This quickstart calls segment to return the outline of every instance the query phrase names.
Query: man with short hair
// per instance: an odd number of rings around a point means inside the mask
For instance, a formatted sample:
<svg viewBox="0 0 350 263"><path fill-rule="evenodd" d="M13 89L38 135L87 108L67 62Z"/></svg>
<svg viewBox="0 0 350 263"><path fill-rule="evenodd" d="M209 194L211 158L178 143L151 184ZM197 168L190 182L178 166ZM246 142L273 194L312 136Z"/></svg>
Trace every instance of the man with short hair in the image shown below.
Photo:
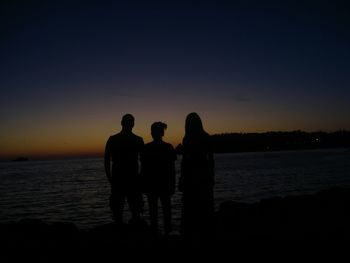
<svg viewBox="0 0 350 263"><path fill-rule="evenodd" d="M171 218L171 197L175 191L175 166L176 154L172 145L163 141L164 131L167 127L166 123L156 122L151 125L151 132L153 139L153 141L145 145L144 149L141 156L143 189L144 193L147 193L150 215L151 227L156 235L158 232L158 200L160 200L163 209L164 229L166 235L170 233L172 229Z"/></svg>
<svg viewBox="0 0 350 263"><path fill-rule="evenodd" d="M132 216L131 222L139 222L143 204L142 194L140 188L139 163L139 156L144 144L143 139L132 132L135 120L131 114L127 114L122 117L121 126L122 124L122 130L118 133L109 137L105 147L104 164L106 175L111 185L110 207L112 211L114 220L118 223L122 223L125 200L127 200Z"/></svg>

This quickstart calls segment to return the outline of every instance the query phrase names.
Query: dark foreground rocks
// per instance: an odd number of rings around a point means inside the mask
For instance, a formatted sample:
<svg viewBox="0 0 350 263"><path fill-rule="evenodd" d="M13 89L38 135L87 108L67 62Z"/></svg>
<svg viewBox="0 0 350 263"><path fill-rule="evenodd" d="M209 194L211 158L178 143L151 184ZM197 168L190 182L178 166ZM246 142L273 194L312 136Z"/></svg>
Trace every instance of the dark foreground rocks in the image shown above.
<svg viewBox="0 0 350 263"><path fill-rule="evenodd" d="M230 201L222 203L217 213L216 234L217 239L225 242L245 240L302 241L350 241L350 188L332 188L310 195L300 195L283 197L275 197L251 204L242 203Z"/></svg>
<svg viewBox="0 0 350 263"><path fill-rule="evenodd" d="M208 238L204 229L201 237L195 238L189 242L178 235L162 236L154 236L146 223L117 225L113 223L99 226L87 231L80 230L72 223L59 222L49 224L40 220L30 219L23 219L17 222L4 223L0 224L0 262L25 257L43 258L47 261L62 261L70 258L81 259L118 257L122 255L130 257L142 256L145 251L156 254L164 252L174 255L181 250L196 248L203 252L213 249L220 248L230 251L244 244L264 245L294 243L307 245L312 244L339 244L346 245L350 243L350 188L333 188L310 195L305 195L270 198L257 203L249 204L230 201L222 203L215 215L214 233Z"/></svg>

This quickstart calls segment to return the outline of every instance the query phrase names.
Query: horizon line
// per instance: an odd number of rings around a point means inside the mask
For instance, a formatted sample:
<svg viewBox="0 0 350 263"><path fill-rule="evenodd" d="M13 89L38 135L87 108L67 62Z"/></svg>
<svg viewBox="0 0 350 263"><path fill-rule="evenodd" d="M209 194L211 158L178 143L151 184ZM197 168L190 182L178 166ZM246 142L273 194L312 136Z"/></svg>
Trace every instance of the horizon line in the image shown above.
<svg viewBox="0 0 350 263"><path fill-rule="evenodd" d="M20 154L16 155L12 154L7 155L5 154L0 157L0 162L13 161L19 158L22 158L32 160L58 160L71 159L100 158L104 156L104 151L83 152L76 150L77 151L66 152L68 153L63 153L31 154ZM342 132L340 133L350 133L350 131L345 129L340 129L330 132L320 130L312 131L305 131L298 129L300 130L278 131L273 131L275 130L260 132L226 132L210 134L210 136L217 136L233 134L241 134L245 135L252 134L280 133L296 133L294 132L310 134L319 133L330 134ZM181 144L181 142L174 145L174 148Z"/></svg>

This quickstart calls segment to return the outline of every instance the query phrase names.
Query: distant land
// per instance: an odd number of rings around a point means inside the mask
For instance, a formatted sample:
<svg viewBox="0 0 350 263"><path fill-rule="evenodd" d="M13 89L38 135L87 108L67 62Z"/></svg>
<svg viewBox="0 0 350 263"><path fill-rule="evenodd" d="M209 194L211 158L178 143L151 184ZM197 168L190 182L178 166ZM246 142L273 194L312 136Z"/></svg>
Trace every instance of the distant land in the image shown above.
<svg viewBox="0 0 350 263"><path fill-rule="evenodd" d="M214 150L217 153L239 152L254 151L265 151L288 150L322 149L323 148L350 148L350 131L342 130L334 132L324 132L320 131L316 132L306 132L298 130L296 131L280 132L282 131L274 132L252 133L231 133L215 134L211 136Z"/></svg>
<svg viewBox="0 0 350 263"><path fill-rule="evenodd" d="M333 132L325 132L321 131L313 132L307 132L299 130L294 131L273 131L257 133L224 133L211 135L213 147L215 153L253 152L266 151L295 150L342 148L348 148L350 151L350 131L345 130L341 130ZM30 156L20 156L16 158L12 158L11 161L19 161L57 159L80 158L99 158L103 157L103 153L101 154L92 154L68 156L56 156L58 157L46 156L36 157L30 158ZM176 148L177 153L181 154L182 145L180 143ZM9 159L4 158L0 158L0 161L9 161Z"/></svg>
<svg viewBox="0 0 350 263"><path fill-rule="evenodd" d="M249 152L260 151L296 150L316 149L339 148L350 148L350 131L342 130L334 132L324 132L320 131L316 132L306 132L298 130L294 131L288 131L284 132L280 131L276 131L257 133L229 133L215 134L211 135L213 147L215 153ZM176 150L180 155L182 147L180 143L176 148Z"/></svg>

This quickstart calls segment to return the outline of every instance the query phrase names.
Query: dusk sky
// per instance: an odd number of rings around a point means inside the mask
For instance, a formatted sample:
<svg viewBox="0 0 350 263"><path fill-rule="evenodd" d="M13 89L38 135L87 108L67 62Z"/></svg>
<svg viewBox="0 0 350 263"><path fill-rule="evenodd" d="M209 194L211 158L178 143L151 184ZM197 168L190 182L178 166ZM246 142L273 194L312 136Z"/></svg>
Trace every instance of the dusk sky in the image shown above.
<svg viewBox="0 0 350 263"><path fill-rule="evenodd" d="M79 154L102 154L109 135L119 132L121 117L126 113L134 114L136 120L134 132L143 137L145 142L151 141L150 126L155 121L162 121L169 124L164 140L176 145L181 142L184 132L184 122L187 114L194 111L201 116L205 129L211 134L229 132L252 132L300 130L309 131L334 131L342 129L350 130L350 19L349 4L345 1L295 1L8 1L0 6L0 91L0 158L11 158L19 156L53 156Z"/></svg>

